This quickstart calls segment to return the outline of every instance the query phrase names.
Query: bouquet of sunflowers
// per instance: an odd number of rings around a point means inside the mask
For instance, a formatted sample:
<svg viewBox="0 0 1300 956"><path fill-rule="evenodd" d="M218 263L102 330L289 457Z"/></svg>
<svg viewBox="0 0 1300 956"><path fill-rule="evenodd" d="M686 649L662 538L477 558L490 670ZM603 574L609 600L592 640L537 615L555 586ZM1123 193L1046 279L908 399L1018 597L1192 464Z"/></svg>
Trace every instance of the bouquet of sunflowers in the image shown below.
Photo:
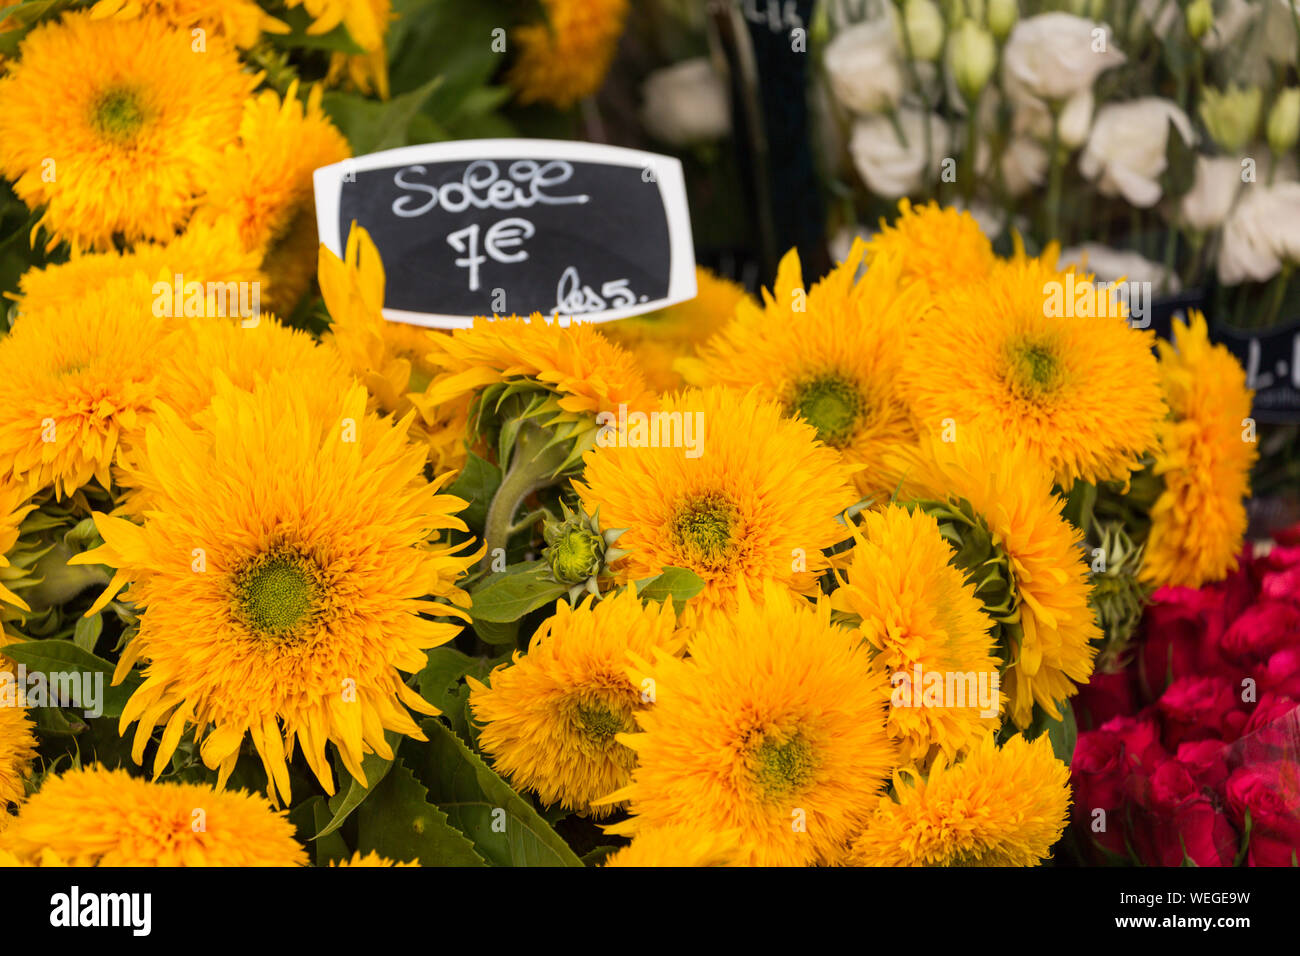
<svg viewBox="0 0 1300 956"><path fill-rule="evenodd" d="M539 315L482 317L450 334L386 321L383 257L365 229L352 228L340 257L315 242L309 173L377 140L398 105L418 138L432 90L399 93L387 8L305 1L281 11L245 2L199 13L182 4L22 4L6 21L20 36L0 85L0 158L31 254L8 287L13 304L0 352L0 856L5 865L763 865L1034 865L1050 859L1071 815L1072 698L1098 668L1122 662L1153 588L1212 583L1236 567L1257 440L1243 371L1192 312L1167 343L1131 323L1115 291L1047 249L1000 257L969 213L901 201L896 218L812 284L792 251L759 295L700 268L695 299L602 325ZM609 54L624 12L611 3L604 26L530 35L537 44L585 37ZM535 77L526 89L570 89L566 108L600 77ZM466 96L457 122L483 118L482 96ZM527 75L527 42L507 76Z"/></svg>

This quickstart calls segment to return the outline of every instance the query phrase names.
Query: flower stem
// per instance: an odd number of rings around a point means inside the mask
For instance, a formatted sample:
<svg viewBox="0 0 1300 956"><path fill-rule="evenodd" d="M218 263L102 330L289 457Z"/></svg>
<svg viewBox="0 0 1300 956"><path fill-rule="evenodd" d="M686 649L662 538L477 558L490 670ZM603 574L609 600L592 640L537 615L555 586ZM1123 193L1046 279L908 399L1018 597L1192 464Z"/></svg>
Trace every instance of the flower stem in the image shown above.
<svg viewBox="0 0 1300 956"><path fill-rule="evenodd" d="M490 568L494 555L499 551L504 554L511 532L521 529L513 525L514 516L528 495L557 481L560 477L555 473L566 457L567 448L564 442L549 444L552 436L549 431L531 422L521 427L510 464L489 506L485 522L484 537L486 548L483 564L485 569Z"/></svg>
<svg viewBox="0 0 1300 956"><path fill-rule="evenodd" d="M1064 164L1061 157L1060 140L1060 119L1061 105L1051 102L1052 125L1049 146L1049 161L1050 167L1046 217L1046 240L1050 242L1059 238L1059 218Z"/></svg>

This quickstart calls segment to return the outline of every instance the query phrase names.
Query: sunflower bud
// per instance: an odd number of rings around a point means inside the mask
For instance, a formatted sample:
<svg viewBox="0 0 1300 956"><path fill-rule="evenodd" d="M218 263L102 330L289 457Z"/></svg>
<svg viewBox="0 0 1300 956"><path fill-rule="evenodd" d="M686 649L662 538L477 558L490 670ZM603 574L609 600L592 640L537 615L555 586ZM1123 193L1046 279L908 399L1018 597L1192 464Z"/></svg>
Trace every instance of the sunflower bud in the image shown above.
<svg viewBox="0 0 1300 956"><path fill-rule="evenodd" d="M599 526L599 513L589 516L580 508L576 513L563 506L562 520L548 519L543 528L543 537L546 543L542 556L556 581L571 587L570 596L574 597L583 590L598 594L597 581L608 565L628 552L612 547L624 529L601 530Z"/></svg>
<svg viewBox="0 0 1300 956"><path fill-rule="evenodd" d="M997 53L992 35L973 20L967 19L956 30L949 42L949 64L958 88L968 102L974 102L989 80L997 61Z"/></svg>
<svg viewBox="0 0 1300 956"><path fill-rule="evenodd" d="M1099 546L1092 550L1090 601L1106 638L1098 658L1097 669L1103 672L1113 671L1123 665L1127 650L1140 622L1149 591L1139 580L1144 548L1133 543L1120 523L1108 523L1101 526Z"/></svg>
<svg viewBox="0 0 1300 956"><path fill-rule="evenodd" d="M1279 155L1291 149L1300 137L1300 88L1292 87L1280 91L1268 116L1266 126L1267 139L1271 150Z"/></svg>
<svg viewBox="0 0 1300 956"><path fill-rule="evenodd" d="M1256 86L1241 88L1232 85L1225 92L1206 87L1201 105L1200 114L1212 139L1227 152L1236 153L1252 138L1258 125L1262 102L1262 91Z"/></svg>

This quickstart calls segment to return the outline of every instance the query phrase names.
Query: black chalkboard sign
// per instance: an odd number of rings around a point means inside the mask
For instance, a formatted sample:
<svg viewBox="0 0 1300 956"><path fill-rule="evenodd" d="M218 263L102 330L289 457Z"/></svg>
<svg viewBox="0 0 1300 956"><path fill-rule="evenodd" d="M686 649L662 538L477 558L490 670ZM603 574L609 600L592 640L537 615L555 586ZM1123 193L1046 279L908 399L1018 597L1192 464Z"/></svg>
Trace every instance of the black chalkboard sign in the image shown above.
<svg viewBox="0 0 1300 956"><path fill-rule="evenodd" d="M314 171L320 241L340 256L353 221L367 230L377 245L386 272L384 315L392 320L443 328L467 327L475 316L518 314L606 321L649 311L695 296L694 256L681 164L673 158L611 146L542 140L502 139L461 141L400 148L348 160Z"/></svg>

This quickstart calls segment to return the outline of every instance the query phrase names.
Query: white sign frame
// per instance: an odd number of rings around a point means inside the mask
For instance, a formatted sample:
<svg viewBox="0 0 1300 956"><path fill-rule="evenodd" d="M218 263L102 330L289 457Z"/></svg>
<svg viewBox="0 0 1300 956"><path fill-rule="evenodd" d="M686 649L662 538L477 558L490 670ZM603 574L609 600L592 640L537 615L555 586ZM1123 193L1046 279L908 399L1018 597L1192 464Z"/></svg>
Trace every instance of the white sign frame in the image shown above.
<svg viewBox="0 0 1300 956"><path fill-rule="evenodd" d="M670 248L669 288L666 297L625 307L569 316L553 314L546 318L582 322L604 322L630 317L694 298L697 294L693 240L682 165L676 158L635 149L583 142L517 138L501 138L454 141L401 147L356 157L314 170L313 176L319 241L342 259L344 252L339 216L342 187L346 175L377 169L467 160L521 159L576 161L631 167L641 170L642 181L657 185L667 217ZM382 313L387 320L441 329L469 328L474 317L384 308Z"/></svg>

